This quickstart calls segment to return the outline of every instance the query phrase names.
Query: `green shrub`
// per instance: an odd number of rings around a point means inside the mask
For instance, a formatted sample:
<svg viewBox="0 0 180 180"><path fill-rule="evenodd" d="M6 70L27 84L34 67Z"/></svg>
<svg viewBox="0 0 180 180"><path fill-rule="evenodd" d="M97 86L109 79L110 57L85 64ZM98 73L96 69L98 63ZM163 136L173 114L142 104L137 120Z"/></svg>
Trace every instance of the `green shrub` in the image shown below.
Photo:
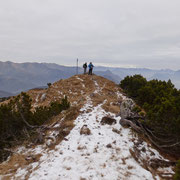
<svg viewBox="0 0 180 180"><path fill-rule="evenodd" d="M145 112L141 111L140 113L139 111L139 115L143 117L145 116Z"/></svg>
<svg viewBox="0 0 180 180"><path fill-rule="evenodd" d="M154 130L152 131L156 134L161 134L166 135L167 139L168 138L174 139L177 143L178 142L180 141L180 90L177 90L171 82L170 79L167 83L166 81L154 80L147 81L146 79L139 75L135 75L133 76L128 76L124 78L125 79L121 81L120 86L129 96L135 100L137 104L143 108L146 112L146 121L145 121L148 126ZM136 113L138 110L136 107L135 109Z"/></svg>
<svg viewBox="0 0 180 180"><path fill-rule="evenodd" d="M121 89L122 87L128 95L135 98L139 95L139 91L138 93L139 89L140 89L145 86L147 82L145 78L143 76L139 75L135 75L133 76L129 76L125 77L123 81L121 81L120 85Z"/></svg>
<svg viewBox="0 0 180 180"><path fill-rule="evenodd" d="M70 103L68 102L67 97L63 98L61 102L52 102L50 106L51 107L37 107L34 112L31 111L32 107L31 102L32 104L32 101L29 96L25 93L21 93L21 94L16 97L15 97L9 101L9 103L4 104L0 105L0 152L2 151L4 147L11 147L13 143L14 144L15 140L17 142L27 138L24 130L31 132L32 130L32 126L39 126L43 124L53 117L54 116L58 115L62 111L67 109L70 107ZM0 153L0 157L1 155L3 153ZM0 160L1 162L1 157Z"/></svg>
<svg viewBox="0 0 180 180"><path fill-rule="evenodd" d="M175 173L174 177L172 178L175 180L180 180L180 160L179 160L176 166Z"/></svg>
<svg viewBox="0 0 180 180"><path fill-rule="evenodd" d="M141 108L140 107L136 105L132 110L133 111L137 113L141 112Z"/></svg>

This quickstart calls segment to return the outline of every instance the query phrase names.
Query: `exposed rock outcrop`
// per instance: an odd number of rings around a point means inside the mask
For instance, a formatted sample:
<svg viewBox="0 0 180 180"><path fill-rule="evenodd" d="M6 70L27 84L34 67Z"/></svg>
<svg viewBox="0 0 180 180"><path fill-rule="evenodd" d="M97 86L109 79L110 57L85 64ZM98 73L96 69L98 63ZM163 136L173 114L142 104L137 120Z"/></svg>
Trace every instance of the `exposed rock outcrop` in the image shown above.
<svg viewBox="0 0 180 180"><path fill-rule="evenodd" d="M136 105L132 99L128 98L126 99L121 103L120 107L120 111L119 115L121 116L120 124L124 127L130 127L137 132L140 133L142 132L141 128L137 125L137 121L140 117L141 118L137 113L132 110L134 109Z"/></svg>
<svg viewBox="0 0 180 180"><path fill-rule="evenodd" d="M135 108L135 104L133 100L129 98L126 99L121 103L120 108L120 114L118 115L120 115L122 119L127 119L136 115L135 114L133 111L134 106Z"/></svg>

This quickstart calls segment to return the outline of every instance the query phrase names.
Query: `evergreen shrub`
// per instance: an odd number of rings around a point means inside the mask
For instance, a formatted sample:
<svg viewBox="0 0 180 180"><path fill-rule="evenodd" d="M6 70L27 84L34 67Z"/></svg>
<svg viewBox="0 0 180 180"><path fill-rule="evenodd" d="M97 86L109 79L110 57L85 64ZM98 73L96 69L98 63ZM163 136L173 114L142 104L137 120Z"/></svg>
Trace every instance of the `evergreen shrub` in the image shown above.
<svg viewBox="0 0 180 180"><path fill-rule="evenodd" d="M0 105L0 152L4 153L3 148L7 148L12 147L13 144L17 144L14 142L20 142L25 139L27 139L25 132L29 132L30 135L33 127L39 126L45 123L53 117L61 113L61 111L68 109L70 107L70 103L68 102L67 97L63 98L61 102L52 102L49 107L44 106L38 107L33 111L32 110L32 101L29 96L25 93L22 93L16 97L12 98L8 103L4 103ZM3 153L0 153L0 157L1 155ZM1 162L1 157L0 160Z"/></svg>
<svg viewBox="0 0 180 180"><path fill-rule="evenodd" d="M120 83L120 87L126 92L128 96L135 100L136 103L144 109L146 113L145 118L145 124L152 129L154 133L162 138L164 137L167 138L174 140L174 142L180 142L180 90L177 90L171 82L169 79L169 81L153 80L148 81L143 77L140 75L136 75L132 76L128 76L123 79Z"/></svg>

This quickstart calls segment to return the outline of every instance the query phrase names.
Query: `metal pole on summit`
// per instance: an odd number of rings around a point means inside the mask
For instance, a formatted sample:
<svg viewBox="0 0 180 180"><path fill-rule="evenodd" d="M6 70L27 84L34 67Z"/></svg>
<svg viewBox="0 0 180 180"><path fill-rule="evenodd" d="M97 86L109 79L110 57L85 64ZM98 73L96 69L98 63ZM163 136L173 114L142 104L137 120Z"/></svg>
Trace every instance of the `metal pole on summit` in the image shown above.
<svg viewBox="0 0 180 180"><path fill-rule="evenodd" d="M78 74L78 60L77 58L77 63L76 74Z"/></svg>

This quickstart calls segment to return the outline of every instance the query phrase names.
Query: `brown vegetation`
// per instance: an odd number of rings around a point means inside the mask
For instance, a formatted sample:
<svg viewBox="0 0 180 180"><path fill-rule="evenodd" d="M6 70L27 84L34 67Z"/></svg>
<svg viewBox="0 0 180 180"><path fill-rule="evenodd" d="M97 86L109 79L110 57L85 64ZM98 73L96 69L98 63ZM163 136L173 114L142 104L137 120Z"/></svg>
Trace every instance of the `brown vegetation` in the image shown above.
<svg viewBox="0 0 180 180"><path fill-rule="evenodd" d="M109 125L116 124L116 120L110 117L103 117L101 121L101 123L102 125L107 124Z"/></svg>

